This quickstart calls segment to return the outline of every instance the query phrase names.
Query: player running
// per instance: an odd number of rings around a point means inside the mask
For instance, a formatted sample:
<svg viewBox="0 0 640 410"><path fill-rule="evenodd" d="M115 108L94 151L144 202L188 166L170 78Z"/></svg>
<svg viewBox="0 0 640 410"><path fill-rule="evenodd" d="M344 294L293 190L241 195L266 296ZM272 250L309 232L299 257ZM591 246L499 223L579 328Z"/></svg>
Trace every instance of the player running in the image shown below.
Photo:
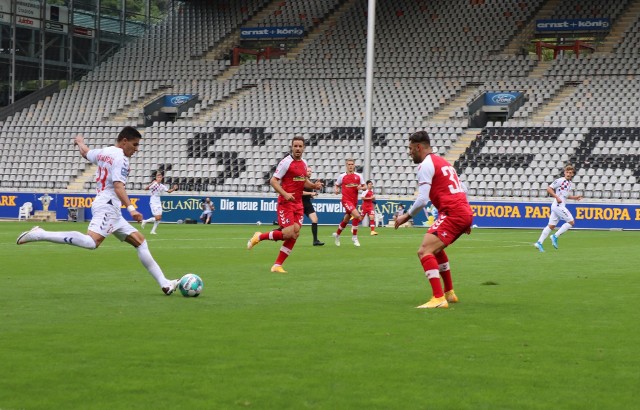
<svg viewBox="0 0 640 410"><path fill-rule="evenodd" d="M299 236L304 216L304 210L302 199L304 189L322 189L323 185L322 181L311 182L308 177L307 164L302 158L305 146L304 138L300 136L294 136L291 143L291 153L280 161L270 182L271 185L278 194L277 216L279 225L282 229L277 229L266 233L256 232L247 244L247 249L251 249L263 240L284 241L271 271L277 273L286 273L282 265L290 254Z"/></svg>
<svg viewBox="0 0 640 410"><path fill-rule="evenodd" d="M534 245L540 252L544 252L543 243L556 226L560 219L566 222L558 229L556 233L551 235L552 246L558 250L558 237L567 231L575 225L575 220L571 213L566 207L566 199L570 199L579 201L584 198L581 196L569 195L570 191L574 189L572 179L575 174L575 168L571 165L564 166L564 177L559 178L552 182L547 188L546 192L555 199L551 205L551 212L548 224L543 230L538 240Z"/></svg>
<svg viewBox="0 0 640 410"><path fill-rule="evenodd" d="M332 234L336 246L340 246L340 237L341 233L346 227L349 221L352 220L352 241L355 247L359 247L358 234L358 227L362 219L361 215L357 208L359 191L366 189L363 176L359 173L355 173L355 161L350 158L346 160L346 172L339 175L336 181L334 189L337 196L342 191L342 197L341 202L345 211L344 216L338 227L336 232Z"/></svg>

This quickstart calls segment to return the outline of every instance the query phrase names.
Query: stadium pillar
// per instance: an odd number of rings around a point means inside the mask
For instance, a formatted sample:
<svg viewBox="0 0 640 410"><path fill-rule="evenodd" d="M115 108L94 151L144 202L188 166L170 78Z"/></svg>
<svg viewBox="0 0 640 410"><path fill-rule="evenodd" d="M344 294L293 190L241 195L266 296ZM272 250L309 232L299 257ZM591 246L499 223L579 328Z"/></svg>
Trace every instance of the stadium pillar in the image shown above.
<svg viewBox="0 0 640 410"><path fill-rule="evenodd" d="M17 18L17 1L11 1L11 28L10 51L10 81L9 104L13 104L15 101L15 57L16 59L15 51L17 48L16 30Z"/></svg>
<svg viewBox="0 0 640 410"><path fill-rule="evenodd" d="M372 118L373 79L375 56L375 16L376 0L369 0L368 5L367 47L366 70L365 110L364 145L364 176L365 180L371 179L371 164Z"/></svg>

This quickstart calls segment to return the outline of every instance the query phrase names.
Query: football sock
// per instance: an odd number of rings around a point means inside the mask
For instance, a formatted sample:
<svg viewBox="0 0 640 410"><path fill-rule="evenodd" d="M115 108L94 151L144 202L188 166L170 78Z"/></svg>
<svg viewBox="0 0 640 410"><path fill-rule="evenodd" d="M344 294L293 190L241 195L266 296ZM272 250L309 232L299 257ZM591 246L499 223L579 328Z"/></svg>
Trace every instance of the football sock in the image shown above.
<svg viewBox="0 0 640 410"><path fill-rule="evenodd" d="M155 233L156 229L160 223L160 221L156 220L155 220L152 230L153 233L154 231Z"/></svg>
<svg viewBox="0 0 640 410"><path fill-rule="evenodd" d="M146 223L154 222L155 221L155 217L151 217L145 220L143 221Z"/></svg>
<svg viewBox="0 0 640 410"><path fill-rule="evenodd" d="M439 273L438 263L435 256L433 254L429 254L423 257L422 257L420 261L422 265L426 277L427 277L432 288L433 296L437 298L444 296L444 292L443 291Z"/></svg>
<svg viewBox="0 0 640 410"><path fill-rule="evenodd" d="M170 285L170 281L165 277L161 269L150 253L146 239L141 245L136 248L139 258L143 265L147 270L154 278L161 287L165 287Z"/></svg>
<svg viewBox="0 0 640 410"><path fill-rule="evenodd" d="M555 232L556 237L560 236L572 227L572 225L568 223L564 223L556 233Z"/></svg>
<svg viewBox="0 0 640 410"><path fill-rule="evenodd" d="M314 240L314 241L318 241L318 236L317 238L318 230L318 224L316 223L312 223L311 228Z"/></svg>
<svg viewBox="0 0 640 410"><path fill-rule="evenodd" d="M281 247L277 258L275 262L275 265L282 265L289 255L294 246L296 242L296 239L289 239L285 241L284 241L282 246Z"/></svg>
<svg viewBox="0 0 640 410"><path fill-rule="evenodd" d="M96 249L96 243L91 236L74 231L66 232L53 232L43 231L41 235L41 240L56 243L67 244L88 249Z"/></svg>
<svg viewBox="0 0 640 410"><path fill-rule="evenodd" d="M549 227L550 226L546 226L543 230L540 236L538 241L539 243L543 243L544 241L552 231Z"/></svg>
<svg viewBox="0 0 640 410"><path fill-rule="evenodd" d="M348 221L341 221L338 228L336 232L338 236L342 234L341 233L345 228L347 225Z"/></svg>
<svg viewBox="0 0 640 410"><path fill-rule="evenodd" d="M439 272L442 279L444 283L444 290L445 292L449 291L453 289L452 279L448 257L444 251L444 250L436 254L436 259L439 265Z"/></svg>
<svg viewBox="0 0 640 410"><path fill-rule="evenodd" d="M270 240L275 241L283 240L283 235L281 230L275 229L277 230L269 231L271 232L262 233L259 237L260 241L266 240Z"/></svg>

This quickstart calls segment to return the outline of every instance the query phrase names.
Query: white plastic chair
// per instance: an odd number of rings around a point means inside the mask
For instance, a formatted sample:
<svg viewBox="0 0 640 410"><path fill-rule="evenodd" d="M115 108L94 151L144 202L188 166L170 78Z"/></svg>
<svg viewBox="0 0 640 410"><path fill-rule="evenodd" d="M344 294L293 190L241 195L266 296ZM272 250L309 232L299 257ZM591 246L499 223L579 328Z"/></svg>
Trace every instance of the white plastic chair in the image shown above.
<svg viewBox="0 0 640 410"><path fill-rule="evenodd" d="M33 212L33 206L31 202L25 202L19 209L18 221L19 219L20 221L23 217L26 221L31 215L32 210Z"/></svg>
<svg viewBox="0 0 640 410"><path fill-rule="evenodd" d="M380 226L384 226L384 215L381 213L376 212L375 215L375 225L376 227Z"/></svg>

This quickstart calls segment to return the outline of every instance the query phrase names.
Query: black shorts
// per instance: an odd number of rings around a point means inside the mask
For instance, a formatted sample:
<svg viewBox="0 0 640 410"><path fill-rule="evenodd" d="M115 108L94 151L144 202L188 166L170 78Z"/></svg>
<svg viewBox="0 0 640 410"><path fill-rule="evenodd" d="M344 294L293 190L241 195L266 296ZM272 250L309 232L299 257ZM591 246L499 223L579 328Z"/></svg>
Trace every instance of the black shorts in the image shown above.
<svg viewBox="0 0 640 410"><path fill-rule="evenodd" d="M306 200L303 198L304 215L308 216L311 214L316 212L311 201L312 200Z"/></svg>

